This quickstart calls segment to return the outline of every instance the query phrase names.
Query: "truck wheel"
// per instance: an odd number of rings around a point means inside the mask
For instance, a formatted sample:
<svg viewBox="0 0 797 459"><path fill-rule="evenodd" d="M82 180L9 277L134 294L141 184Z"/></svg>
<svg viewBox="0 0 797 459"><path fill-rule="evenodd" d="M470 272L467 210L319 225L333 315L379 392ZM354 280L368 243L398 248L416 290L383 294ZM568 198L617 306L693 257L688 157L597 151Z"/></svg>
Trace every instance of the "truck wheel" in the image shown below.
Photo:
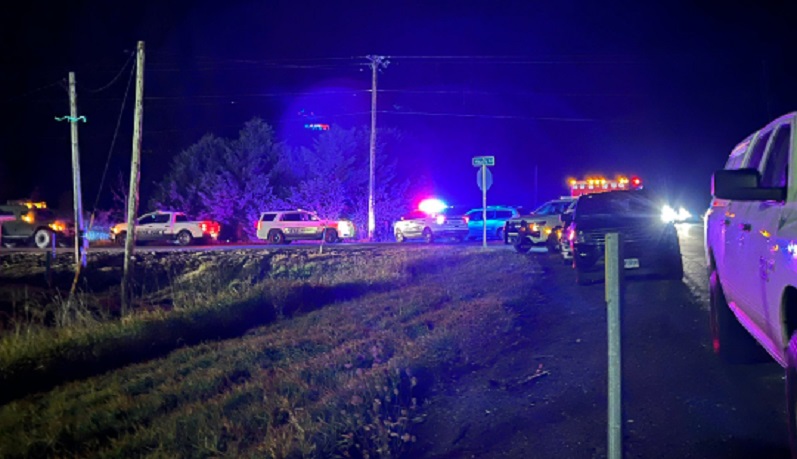
<svg viewBox="0 0 797 459"><path fill-rule="evenodd" d="M724 362L732 364L753 363L763 360L764 350L738 321L736 317L730 309L724 294L716 269L714 267L710 274L710 324L713 350Z"/></svg>
<svg viewBox="0 0 797 459"><path fill-rule="evenodd" d="M50 230L43 228L38 228L34 234L33 239L34 243L38 248L45 249L50 247L52 242L53 236L52 232Z"/></svg>
<svg viewBox="0 0 797 459"><path fill-rule="evenodd" d="M581 286L585 286L590 285L596 283L599 279L598 275L593 273L588 273L580 269L576 268L576 280L577 284Z"/></svg>
<svg viewBox="0 0 797 459"><path fill-rule="evenodd" d="M272 244L281 244L285 243L285 237L283 233L281 231L277 230L272 230L268 235L268 241Z"/></svg>
<svg viewBox="0 0 797 459"><path fill-rule="evenodd" d="M546 241L546 246L548 250L549 253L558 253L558 242L554 231L548 237Z"/></svg>
<svg viewBox="0 0 797 459"><path fill-rule="evenodd" d="M792 457L797 449L797 332L791 336L785 352L786 364L785 377L787 405L788 427L788 435L792 453Z"/></svg>
<svg viewBox="0 0 797 459"><path fill-rule="evenodd" d="M522 238L521 240L517 242L514 246L515 250L519 253L527 253L531 250L532 245L531 241L526 238Z"/></svg>
<svg viewBox="0 0 797 459"><path fill-rule="evenodd" d="M332 229L327 229L324 233L324 242L329 243L334 243L338 241L338 236L336 230Z"/></svg>
<svg viewBox="0 0 797 459"><path fill-rule="evenodd" d="M668 263L664 270L664 277L667 279L677 280L681 281L684 275L683 263L681 258L680 253L676 253L671 256L671 259Z"/></svg>
<svg viewBox="0 0 797 459"><path fill-rule="evenodd" d="M422 233L423 238L426 243L430 244L434 242L434 237L433 233L430 228L425 228Z"/></svg>
<svg viewBox="0 0 797 459"><path fill-rule="evenodd" d="M193 240L193 238L190 232L186 230L183 230L178 233L177 237L177 241L180 246L187 246L191 244Z"/></svg>
<svg viewBox="0 0 797 459"><path fill-rule="evenodd" d="M407 240L406 239L405 235L401 232L402 231L397 229L395 232L395 238L396 242L401 243L405 242Z"/></svg>

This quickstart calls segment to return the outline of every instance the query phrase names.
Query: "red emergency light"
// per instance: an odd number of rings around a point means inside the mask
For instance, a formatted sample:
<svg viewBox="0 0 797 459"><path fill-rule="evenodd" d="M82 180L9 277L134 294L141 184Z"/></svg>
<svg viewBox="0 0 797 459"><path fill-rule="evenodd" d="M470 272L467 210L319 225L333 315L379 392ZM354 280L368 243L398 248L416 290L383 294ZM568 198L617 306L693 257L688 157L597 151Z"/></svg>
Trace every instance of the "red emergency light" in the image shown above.
<svg viewBox="0 0 797 459"><path fill-rule="evenodd" d="M569 179L568 183L570 187L572 197L576 197L587 194L604 192L621 190L638 189L642 189L642 182L640 178L635 176L630 179L624 176L619 176L612 180L607 179L601 175L596 177L589 177L583 180Z"/></svg>

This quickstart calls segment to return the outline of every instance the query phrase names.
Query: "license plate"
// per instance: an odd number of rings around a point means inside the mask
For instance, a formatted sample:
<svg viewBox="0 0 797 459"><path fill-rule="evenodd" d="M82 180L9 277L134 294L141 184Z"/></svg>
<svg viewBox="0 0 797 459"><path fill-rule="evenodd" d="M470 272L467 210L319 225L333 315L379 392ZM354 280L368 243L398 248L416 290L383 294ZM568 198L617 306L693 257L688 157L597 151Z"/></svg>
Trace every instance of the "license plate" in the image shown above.
<svg viewBox="0 0 797 459"><path fill-rule="evenodd" d="M639 265L639 260L636 258L626 258L628 259L624 259L624 268L627 269L632 269L639 268L640 264Z"/></svg>

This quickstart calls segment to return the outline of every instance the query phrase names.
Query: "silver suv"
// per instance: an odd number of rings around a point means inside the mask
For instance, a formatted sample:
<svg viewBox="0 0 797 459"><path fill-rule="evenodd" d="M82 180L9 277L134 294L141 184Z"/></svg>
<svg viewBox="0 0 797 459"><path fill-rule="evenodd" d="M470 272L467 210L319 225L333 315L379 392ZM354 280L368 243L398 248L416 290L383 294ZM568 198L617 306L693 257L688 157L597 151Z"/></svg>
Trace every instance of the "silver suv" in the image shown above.
<svg viewBox="0 0 797 459"><path fill-rule="evenodd" d="M774 120L739 143L731 152L724 169L714 173L712 183L713 202L705 217L705 252L709 275L711 332L714 351L728 362L756 361L762 348L785 369L790 438L794 446L797 439L797 261L797 152L797 113L790 113Z"/></svg>
<svg viewBox="0 0 797 459"><path fill-rule="evenodd" d="M345 220L336 221L320 219L314 212L299 209L288 211L277 211L263 212L257 223L257 237L273 244L287 244L296 240L322 240L328 243L339 242L343 239L353 238L355 234L355 229L352 222Z"/></svg>

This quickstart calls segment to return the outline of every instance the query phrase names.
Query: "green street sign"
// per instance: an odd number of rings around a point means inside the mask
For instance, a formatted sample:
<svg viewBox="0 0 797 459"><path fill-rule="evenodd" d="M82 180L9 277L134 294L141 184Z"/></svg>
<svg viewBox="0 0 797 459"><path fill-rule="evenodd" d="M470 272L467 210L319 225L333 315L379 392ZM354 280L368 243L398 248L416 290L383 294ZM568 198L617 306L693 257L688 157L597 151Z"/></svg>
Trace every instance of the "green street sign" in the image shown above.
<svg viewBox="0 0 797 459"><path fill-rule="evenodd" d="M495 156L478 156L472 158L472 165L477 167L486 166L495 166Z"/></svg>

